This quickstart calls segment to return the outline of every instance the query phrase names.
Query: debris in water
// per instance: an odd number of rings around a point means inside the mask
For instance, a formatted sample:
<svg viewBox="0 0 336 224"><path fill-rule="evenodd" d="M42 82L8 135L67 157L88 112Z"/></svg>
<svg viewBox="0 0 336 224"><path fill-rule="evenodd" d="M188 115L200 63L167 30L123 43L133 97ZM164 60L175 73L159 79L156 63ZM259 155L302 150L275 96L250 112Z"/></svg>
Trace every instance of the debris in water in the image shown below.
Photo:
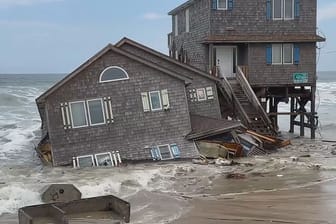
<svg viewBox="0 0 336 224"><path fill-rule="evenodd" d="M245 179L246 177L246 175L241 173L229 173L231 174L227 174L226 178L229 179Z"/></svg>

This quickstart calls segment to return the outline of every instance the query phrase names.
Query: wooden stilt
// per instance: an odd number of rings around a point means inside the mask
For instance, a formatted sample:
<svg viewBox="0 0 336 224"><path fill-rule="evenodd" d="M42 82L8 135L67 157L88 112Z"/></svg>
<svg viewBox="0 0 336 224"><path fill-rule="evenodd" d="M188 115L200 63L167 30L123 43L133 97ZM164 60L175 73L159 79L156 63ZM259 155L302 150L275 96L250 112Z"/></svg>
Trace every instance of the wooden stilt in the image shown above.
<svg viewBox="0 0 336 224"><path fill-rule="evenodd" d="M290 133L294 133L294 125L295 115L290 115L290 127L289 131ZM290 99L290 112L293 113L294 113L295 99L296 98L292 97Z"/></svg>
<svg viewBox="0 0 336 224"><path fill-rule="evenodd" d="M313 86L311 88L311 113L312 113L310 118L311 118L310 122L311 126L311 139L315 139L316 135L315 132L317 127L315 125L315 96L316 88L317 87Z"/></svg>

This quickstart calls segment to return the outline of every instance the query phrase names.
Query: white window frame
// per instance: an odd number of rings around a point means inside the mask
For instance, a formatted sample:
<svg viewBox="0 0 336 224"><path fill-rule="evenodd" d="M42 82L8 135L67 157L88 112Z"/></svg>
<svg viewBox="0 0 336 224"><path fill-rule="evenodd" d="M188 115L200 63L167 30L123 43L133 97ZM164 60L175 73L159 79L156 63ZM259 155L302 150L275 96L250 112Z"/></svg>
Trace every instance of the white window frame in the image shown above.
<svg viewBox="0 0 336 224"><path fill-rule="evenodd" d="M204 88L199 88L196 90L197 96L198 101L202 102L200 101L206 101L207 99L206 89ZM202 91L204 95L204 99L200 98L200 95L197 93L200 91Z"/></svg>
<svg viewBox="0 0 336 224"><path fill-rule="evenodd" d="M289 65L293 64L294 60L294 45L290 43L286 43L282 44L282 52L284 52L284 45L291 45L291 62L289 63L285 63L284 57L284 53L282 53L282 60L283 64L288 65Z"/></svg>
<svg viewBox="0 0 336 224"><path fill-rule="evenodd" d="M282 65L283 59L283 53L282 49L282 47L283 49L282 44L272 44L272 64L275 65ZM280 58L280 62L276 62L275 64L274 59L274 45L279 45L280 47L280 54L281 54Z"/></svg>
<svg viewBox="0 0 336 224"><path fill-rule="evenodd" d="M162 160L169 160L174 159L174 158L171 148L169 144L166 144L162 145L158 145L157 147L159 151L160 155L160 159ZM166 147L164 146L168 146L168 147L170 154L170 158L165 158L163 159L161 153L160 147Z"/></svg>
<svg viewBox="0 0 336 224"><path fill-rule="evenodd" d="M185 11L186 26L186 33L189 33L190 31L190 11L188 7Z"/></svg>
<svg viewBox="0 0 336 224"><path fill-rule="evenodd" d="M76 157L77 167L81 168L79 163L79 159L84 158L91 158L91 159L93 166L91 167L95 167L96 166L93 155L85 155L83 156L78 156Z"/></svg>
<svg viewBox="0 0 336 224"><path fill-rule="evenodd" d="M104 152L106 153L99 153L94 155L97 168L98 167L106 167L104 166L100 166L98 162L98 158L96 157L100 156L105 155L110 157L111 163L111 167L115 166L114 165L114 162L112 156L113 155L109 152Z"/></svg>
<svg viewBox="0 0 336 224"><path fill-rule="evenodd" d="M122 68L118 66L110 66L106 68L101 72L101 73L99 77L99 83L115 82L116 81L128 80L129 78L129 76L125 69ZM102 77L107 70L111 69L115 68L113 69L118 69L120 70L126 74L127 78L116 79L110 80L102 81Z"/></svg>
<svg viewBox="0 0 336 224"><path fill-rule="evenodd" d="M217 10L227 10L228 8L228 0L224 0L226 1L226 8L220 8L219 5L219 1L221 0L217 0Z"/></svg>
<svg viewBox="0 0 336 224"><path fill-rule="evenodd" d="M174 15L174 35L177 36L179 35L178 30L178 15L176 15L178 14Z"/></svg>
<svg viewBox="0 0 336 224"><path fill-rule="evenodd" d="M272 65L290 65L294 64L294 44L290 43L278 43L276 44L272 44ZM280 45L281 47L281 51L280 49L281 55L281 62L279 63L274 63L273 57L274 55L274 50L273 46L276 45ZM285 63L284 58L284 45L291 45L291 62L289 63Z"/></svg>
<svg viewBox="0 0 336 224"><path fill-rule="evenodd" d="M286 0L283 0L283 19L286 20L294 20L295 8L295 1L293 0L291 0L292 6L292 13L291 11L292 17L290 18L286 18Z"/></svg>
<svg viewBox="0 0 336 224"><path fill-rule="evenodd" d="M281 16L280 18L276 18L274 17L275 13L275 6L274 1L276 0L272 0L272 14L273 20L294 20L295 8L295 1L293 0L291 0L292 4L292 17L290 18L286 18L286 1L284 0L280 0L281 2Z"/></svg>
<svg viewBox="0 0 336 224"><path fill-rule="evenodd" d="M106 124L106 120L105 113L104 103L102 99L101 98L97 98L97 99L94 99L86 100L86 103L88 112L89 122L90 126L96 126ZM93 101L97 101L99 100L101 103L102 110L104 122L102 123L92 124L90 111L89 102Z"/></svg>
<svg viewBox="0 0 336 224"><path fill-rule="evenodd" d="M72 128L81 128L90 126L89 125L89 123L87 117L87 112L86 103L84 99L83 101L79 101L69 102L69 107L70 111L71 121ZM77 126L75 127L74 124L73 119L72 108L72 104L76 104L74 103L83 103L84 107L85 117L86 121L86 125L81 126Z"/></svg>
<svg viewBox="0 0 336 224"><path fill-rule="evenodd" d="M159 91L152 91L150 92L149 93L149 98L151 111L161 111L162 109L162 105L161 92ZM151 94L152 94L154 93L158 93L159 95L160 101L159 99L160 104L160 108L154 109L153 108Z"/></svg>

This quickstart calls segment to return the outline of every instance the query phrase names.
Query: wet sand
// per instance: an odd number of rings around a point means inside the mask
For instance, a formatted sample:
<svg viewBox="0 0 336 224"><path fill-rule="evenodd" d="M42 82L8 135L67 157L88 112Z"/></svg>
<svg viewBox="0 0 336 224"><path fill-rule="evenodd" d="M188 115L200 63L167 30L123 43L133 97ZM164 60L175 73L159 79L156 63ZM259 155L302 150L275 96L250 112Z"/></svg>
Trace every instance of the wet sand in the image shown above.
<svg viewBox="0 0 336 224"><path fill-rule="evenodd" d="M176 224L184 224L188 223L199 224L212 224L223 223L227 224L246 223L250 224L269 223L298 223L311 224L336 223L336 181L332 181L314 185L307 187L285 190L244 194L218 197L198 198L191 201L193 208L187 213L177 220L171 223Z"/></svg>

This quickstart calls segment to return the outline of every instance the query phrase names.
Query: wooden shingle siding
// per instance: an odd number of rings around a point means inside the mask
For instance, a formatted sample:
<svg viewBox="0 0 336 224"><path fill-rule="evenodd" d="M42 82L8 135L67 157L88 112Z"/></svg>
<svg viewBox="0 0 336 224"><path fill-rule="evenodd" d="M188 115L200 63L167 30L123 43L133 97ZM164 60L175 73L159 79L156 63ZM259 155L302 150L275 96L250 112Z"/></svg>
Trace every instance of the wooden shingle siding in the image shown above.
<svg viewBox="0 0 336 224"><path fill-rule="evenodd" d="M50 119L48 124L50 140L53 146L54 166L70 164L73 156L78 156L119 150L122 159L134 160L151 159L150 151L144 148L156 145L176 143L181 150L181 158L189 158L197 155L193 143L183 138L191 131L188 106L185 91L185 83L164 73L111 51L110 51L47 97L46 101ZM64 130L60 106L62 102L69 102L107 97L111 97L114 122L109 124L68 130ZM169 94L170 106L169 111L144 112L140 93L167 89ZM130 79L115 82L103 83L98 82L100 73L107 67L113 65L120 66L126 70Z"/></svg>
<svg viewBox="0 0 336 224"><path fill-rule="evenodd" d="M250 58L248 66L249 66L249 81L252 86L280 86L278 85L292 86L294 85L293 78L293 73L300 72L308 73L309 77L307 84L314 84L316 81L316 67L315 63L316 59L315 43L302 43L297 45L300 50L300 60L298 64L293 63L292 65L274 65L266 63L266 52L267 44L250 44L249 48L249 52Z"/></svg>
<svg viewBox="0 0 336 224"><path fill-rule="evenodd" d="M187 95L188 95L189 90L200 88L212 87L214 94L214 99L203 102L193 103L188 99L189 109L190 113L219 119L221 116L219 102L218 98L216 85L215 81L205 77L203 77L192 72L177 65L175 65L168 61L130 45L129 44L125 44L120 47L124 50L140 57L145 58L157 64L159 64L163 67L169 69L187 77L191 77L193 81L186 87Z"/></svg>

